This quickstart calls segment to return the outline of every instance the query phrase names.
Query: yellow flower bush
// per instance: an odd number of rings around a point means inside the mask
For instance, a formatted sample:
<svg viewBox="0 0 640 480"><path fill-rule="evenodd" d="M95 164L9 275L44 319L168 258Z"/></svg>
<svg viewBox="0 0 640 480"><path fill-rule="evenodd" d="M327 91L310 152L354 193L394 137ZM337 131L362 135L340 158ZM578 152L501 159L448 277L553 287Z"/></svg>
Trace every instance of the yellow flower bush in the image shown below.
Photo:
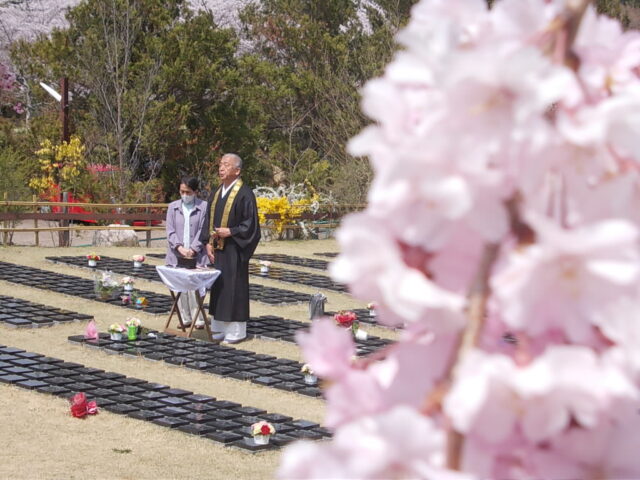
<svg viewBox="0 0 640 480"><path fill-rule="evenodd" d="M85 148L78 136L72 136L70 141L55 145L49 140L41 142L39 150L35 152L39 162L40 166L41 175L30 180L29 185L32 189L42 193L52 188L56 182L56 176L61 186L66 189L75 187L76 181L82 174L86 172L86 159L84 155Z"/></svg>
<svg viewBox="0 0 640 480"><path fill-rule="evenodd" d="M265 187L259 187L255 190L260 224L274 226L273 230L279 237L287 225L295 225L297 219L302 213L309 212L314 212L317 208L320 198L313 188L304 189L305 185L295 185L288 188L281 187L276 190ZM278 214L279 218L266 218L272 214Z"/></svg>

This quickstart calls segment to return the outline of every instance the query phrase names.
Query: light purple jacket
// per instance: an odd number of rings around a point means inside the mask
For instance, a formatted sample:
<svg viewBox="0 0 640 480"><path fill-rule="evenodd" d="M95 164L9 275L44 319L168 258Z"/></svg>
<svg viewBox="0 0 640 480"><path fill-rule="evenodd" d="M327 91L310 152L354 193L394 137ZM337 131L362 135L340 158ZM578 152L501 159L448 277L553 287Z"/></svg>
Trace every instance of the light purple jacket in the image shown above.
<svg viewBox="0 0 640 480"><path fill-rule="evenodd" d="M198 266L206 266L209 262L206 252L205 246L199 240L203 228L208 228L204 225L206 214L207 202L196 198L195 202L195 206L191 212L189 220L190 236L191 245L183 245L183 237L185 221L182 205L182 200L177 200L169 204L167 211L166 224L166 229L168 244L167 252L165 260L166 265L177 266L177 247L182 246L193 249L197 253L196 257Z"/></svg>

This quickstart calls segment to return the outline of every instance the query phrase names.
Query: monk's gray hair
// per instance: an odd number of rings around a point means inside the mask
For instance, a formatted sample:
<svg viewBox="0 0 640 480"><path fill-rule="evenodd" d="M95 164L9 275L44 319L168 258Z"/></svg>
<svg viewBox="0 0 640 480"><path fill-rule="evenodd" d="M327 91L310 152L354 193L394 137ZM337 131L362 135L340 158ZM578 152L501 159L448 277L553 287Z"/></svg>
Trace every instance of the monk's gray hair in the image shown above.
<svg viewBox="0 0 640 480"><path fill-rule="evenodd" d="M242 169L243 164L242 160L240 156L234 153L227 153L223 155L222 159L228 158L233 160L237 168Z"/></svg>

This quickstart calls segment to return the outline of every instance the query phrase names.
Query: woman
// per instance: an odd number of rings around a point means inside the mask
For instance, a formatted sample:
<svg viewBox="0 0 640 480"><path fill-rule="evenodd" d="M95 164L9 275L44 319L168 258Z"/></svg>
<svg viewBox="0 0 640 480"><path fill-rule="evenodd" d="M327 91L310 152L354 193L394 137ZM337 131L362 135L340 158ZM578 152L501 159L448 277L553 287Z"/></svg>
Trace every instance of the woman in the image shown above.
<svg viewBox="0 0 640 480"><path fill-rule="evenodd" d="M196 197L199 190L199 183L196 177L183 177L180 181L179 191L181 198L169 204L166 219L166 229L168 245L165 263L170 266L177 266L179 256L189 258L196 258L197 266L202 267L208 265L208 259L204 245L199 241L204 226L207 203ZM179 305L180 313L186 326L190 325L198 310L194 291L181 294ZM205 320L200 314L196 321L195 328L203 329Z"/></svg>

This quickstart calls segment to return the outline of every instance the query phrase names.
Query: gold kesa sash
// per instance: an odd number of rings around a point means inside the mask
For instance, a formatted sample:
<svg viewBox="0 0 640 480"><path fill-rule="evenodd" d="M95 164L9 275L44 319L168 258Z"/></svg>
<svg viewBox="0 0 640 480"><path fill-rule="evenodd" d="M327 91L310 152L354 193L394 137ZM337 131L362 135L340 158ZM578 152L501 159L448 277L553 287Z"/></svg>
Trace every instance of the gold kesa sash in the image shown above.
<svg viewBox="0 0 640 480"><path fill-rule="evenodd" d="M210 221L209 225L210 235L210 244L217 250L223 250L225 238L220 238L215 231L214 224L215 209L221 193L222 187L216 191L211 205L210 214ZM228 223L230 211L236 196L243 183L241 179L238 179L229 193L229 196L225 205L220 225L220 228L228 228Z"/></svg>

